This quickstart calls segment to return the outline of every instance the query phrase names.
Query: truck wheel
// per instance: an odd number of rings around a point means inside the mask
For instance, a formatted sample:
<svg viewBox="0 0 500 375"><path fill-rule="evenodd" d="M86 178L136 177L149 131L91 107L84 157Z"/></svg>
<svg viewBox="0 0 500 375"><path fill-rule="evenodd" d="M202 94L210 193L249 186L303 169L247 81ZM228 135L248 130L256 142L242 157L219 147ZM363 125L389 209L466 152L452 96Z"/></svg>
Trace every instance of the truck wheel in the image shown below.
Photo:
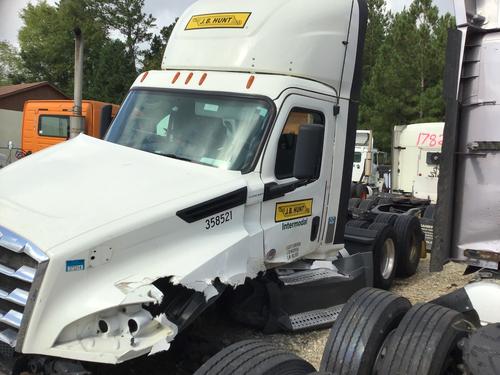
<svg viewBox="0 0 500 375"><path fill-rule="evenodd" d="M347 220L346 226L354 227L359 228L368 228L370 224L370 222L363 220L349 220L348 222Z"/></svg>
<svg viewBox="0 0 500 375"><path fill-rule="evenodd" d="M396 272L399 277L408 277L413 275L416 273L420 259L420 251L421 243L424 237L421 229L419 220L415 216L409 215L398 215L394 225L397 236L397 262L398 264Z"/></svg>
<svg viewBox="0 0 500 375"><path fill-rule="evenodd" d="M496 375L500 374L500 323L490 324L475 331L466 341L463 349L464 353L463 355L465 364L471 373L485 375Z"/></svg>
<svg viewBox="0 0 500 375"><path fill-rule="evenodd" d="M404 317L392 336L386 350L382 365L381 374L388 375L434 375L462 373L458 368L462 361L460 351L457 344L459 340L465 336L466 330L459 328L460 323L465 320L459 312L437 305L427 303L413 306Z"/></svg>
<svg viewBox="0 0 500 375"><path fill-rule="evenodd" d="M368 211L372 209L375 205L375 200L371 199L364 199L366 200L361 200L360 205L359 203L358 209L362 211Z"/></svg>
<svg viewBox="0 0 500 375"><path fill-rule="evenodd" d="M264 375L304 375L309 374L315 371L314 367L306 361L295 355L286 351L277 348L265 342L257 340L248 340L236 343L224 349L211 358L199 369L193 375L236 375L241 374Z"/></svg>
<svg viewBox="0 0 500 375"><path fill-rule="evenodd" d="M373 252L373 263L374 287L388 290L392 285L396 273L397 259L396 253L397 241L396 233L391 225L382 223L373 223L367 229L377 231L377 235L374 241Z"/></svg>
<svg viewBox="0 0 500 375"><path fill-rule="evenodd" d="M337 375L371 375L379 353L379 349L390 332L396 328L406 312L410 309L411 305L407 299L392 293L371 288L363 288L357 292L348 300L331 329L321 361L320 371L330 372Z"/></svg>
<svg viewBox="0 0 500 375"><path fill-rule="evenodd" d="M348 209L350 209L357 208L359 204L362 201L358 198L350 198L348 204Z"/></svg>
<svg viewBox="0 0 500 375"><path fill-rule="evenodd" d="M374 220L374 223L384 223L392 225L394 225L395 222L398 216L399 215L387 213L381 213L376 216Z"/></svg>

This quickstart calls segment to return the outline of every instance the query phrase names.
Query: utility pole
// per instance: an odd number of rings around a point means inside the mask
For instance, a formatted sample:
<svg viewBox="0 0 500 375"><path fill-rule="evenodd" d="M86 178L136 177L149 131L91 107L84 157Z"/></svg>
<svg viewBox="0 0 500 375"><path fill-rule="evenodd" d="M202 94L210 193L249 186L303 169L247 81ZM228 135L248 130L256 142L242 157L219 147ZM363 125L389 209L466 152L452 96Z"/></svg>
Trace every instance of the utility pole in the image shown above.
<svg viewBox="0 0 500 375"><path fill-rule="evenodd" d="M69 138L74 138L85 130L84 118L82 115L82 93L83 71L83 62L84 44L82 32L79 27L74 29L75 41L75 56L74 79L74 97L73 114L70 118L70 125Z"/></svg>

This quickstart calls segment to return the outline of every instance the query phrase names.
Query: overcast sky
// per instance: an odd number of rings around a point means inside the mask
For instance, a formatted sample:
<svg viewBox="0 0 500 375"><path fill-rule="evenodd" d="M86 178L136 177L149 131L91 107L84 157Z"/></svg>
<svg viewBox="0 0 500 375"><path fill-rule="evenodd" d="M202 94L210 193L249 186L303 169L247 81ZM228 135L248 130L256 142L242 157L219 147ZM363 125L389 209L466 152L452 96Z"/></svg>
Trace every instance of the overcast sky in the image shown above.
<svg viewBox="0 0 500 375"><path fill-rule="evenodd" d="M0 0L0 40L6 40L17 45L17 34L19 29L22 25L18 12L30 2L35 3L40 0ZM157 31L162 27L171 24L175 18L179 16L187 7L196 0L145 0L145 11L152 14L157 20ZM395 11L399 11L412 2L409 0L386 0L389 7ZM440 8L443 13L449 12L453 13L452 0L433 0ZM58 0L47 0L49 3L54 4Z"/></svg>

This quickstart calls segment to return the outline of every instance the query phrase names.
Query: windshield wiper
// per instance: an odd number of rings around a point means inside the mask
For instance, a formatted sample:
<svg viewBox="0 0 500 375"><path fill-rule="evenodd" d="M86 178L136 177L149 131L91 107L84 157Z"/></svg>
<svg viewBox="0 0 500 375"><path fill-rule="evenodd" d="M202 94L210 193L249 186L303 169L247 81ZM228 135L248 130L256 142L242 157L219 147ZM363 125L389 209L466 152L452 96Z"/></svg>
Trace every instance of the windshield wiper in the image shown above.
<svg viewBox="0 0 500 375"><path fill-rule="evenodd" d="M154 151L153 153L158 155L166 157L171 158L178 160L190 162L196 162L191 159L179 156L175 154L168 153L168 154L160 152Z"/></svg>

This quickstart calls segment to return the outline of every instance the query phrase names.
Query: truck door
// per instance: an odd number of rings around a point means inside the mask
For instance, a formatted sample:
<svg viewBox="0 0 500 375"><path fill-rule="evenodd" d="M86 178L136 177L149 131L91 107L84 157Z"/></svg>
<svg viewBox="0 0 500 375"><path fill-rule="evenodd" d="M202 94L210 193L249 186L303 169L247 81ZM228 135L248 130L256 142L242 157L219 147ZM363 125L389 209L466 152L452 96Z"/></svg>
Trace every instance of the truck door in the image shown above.
<svg viewBox="0 0 500 375"><path fill-rule="evenodd" d="M279 115L264 156L262 168L262 178L265 185L274 184L285 184L296 180L292 175L297 136L301 125L314 124L324 126L324 137L321 167L318 178L312 182L276 198L264 197L261 214L261 221L264 232L264 255L269 263L283 263L292 261L314 251L319 247L321 240L321 229L325 224L326 209L324 205L329 185L332 163L332 158L334 139L334 126L333 103L326 102L296 95L292 95L287 99L282 108Z"/></svg>

